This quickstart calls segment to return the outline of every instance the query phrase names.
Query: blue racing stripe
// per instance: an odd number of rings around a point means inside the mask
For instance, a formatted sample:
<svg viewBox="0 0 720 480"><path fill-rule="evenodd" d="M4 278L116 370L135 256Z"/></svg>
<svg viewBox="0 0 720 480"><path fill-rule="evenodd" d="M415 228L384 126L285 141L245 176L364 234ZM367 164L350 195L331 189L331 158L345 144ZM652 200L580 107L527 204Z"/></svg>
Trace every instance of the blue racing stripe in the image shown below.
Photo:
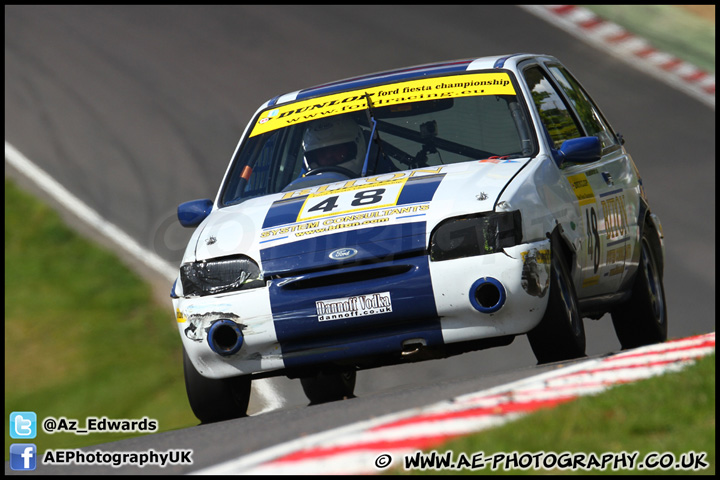
<svg viewBox="0 0 720 480"><path fill-rule="evenodd" d="M397 205L403 205L412 203L427 202L432 199L437 189L445 174L439 174L435 175L419 176L409 178L406 183L397 201Z"/></svg>
<svg viewBox="0 0 720 480"><path fill-rule="evenodd" d="M426 222L414 222L385 226L377 226L323 235L317 234L309 238L286 244L268 247L260 251L261 267L266 277L296 271L303 271L327 267L336 267L342 264L338 261L330 258L329 254L338 249L352 247L359 252L352 258L352 262L381 259L400 254L423 253L426 248Z"/></svg>
<svg viewBox="0 0 720 480"><path fill-rule="evenodd" d="M307 196L294 197L286 200L274 201L267 214L262 227L264 229L286 224L295 223L302 207Z"/></svg>
<svg viewBox="0 0 720 480"><path fill-rule="evenodd" d="M372 355L401 352L403 340L421 338L429 346L443 345L441 328L435 304L429 270L429 260L425 254L413 258L305 275L295 279L305 283L305 287L295 287L291 279L274 280L269 287L270 299L276 333L281 347L286 367L292 368L327 362L346 360ZM335 319L320 321L321 308L317 302L340 302L353 306L379 295L389 296L389 303L381 313L368 314L349 307ZM379 278L366 278L368 272L384 268L397 270ZM332 281L339 272L347 273L346 279L357 278L357 281Z"/></svg>
<svg viewBox="0 0 720 480"><path fill-rule="evenodd" d="M403 341L421 338L430 346L436 346L443 345L440 323L439 319L423 319L415 321L412 325L393 325L385 326L374 331L356 332L349 332L345 335L335 337L333 343L329 344L326 338L311 338L304 342L281 342L285 364L289 368L305 366L322 363L345 362L349 359L360 359L382 354L401 354Z"/></svg>

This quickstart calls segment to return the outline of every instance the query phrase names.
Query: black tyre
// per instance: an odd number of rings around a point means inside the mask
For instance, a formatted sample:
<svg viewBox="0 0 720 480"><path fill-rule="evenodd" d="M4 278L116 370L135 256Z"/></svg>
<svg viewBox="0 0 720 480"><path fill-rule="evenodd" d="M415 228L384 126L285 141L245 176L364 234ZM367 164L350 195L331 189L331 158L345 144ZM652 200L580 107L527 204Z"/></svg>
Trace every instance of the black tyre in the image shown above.
<svg viewBox="0 0 720 480"><path fill-rule="evenodd" d="M198 419L204 424L211 423L246 416L251 392L251 376L243 376L220 379L207 378L198 373L184 349L183 351L183 362L185 382L188 399L193 412Z"/></svg>
<svg viewBox="0 0 720 480"><path fill-rule="evenodd" d="M557 241L553 241L552 249L550 291L547 309L540 323L531 331L527 335L532 349L537 359L540 364L576 358L585 356L586 340L583 320L579 312L576 292Z"/></svg>
<svg viewBox="0 0 720 480"><path fill-rule="evenodd" d="M310 377L301 378L301 383L305 394L310 401L310 404L317 404L340 400L353 397L356 380L356 371L351 371L347 372L325 374L323 373Z"/></svg>
<svg viewBox="0 0 720 480"><path fill-rule="evenodd" d="M662 278L662 268L652 247L646 230L643 234L641 245L641 259L633 286L631 300L611 313L615 331L623 349L633 348L665 341L667 337L667 314L664 290Z"/></svg>

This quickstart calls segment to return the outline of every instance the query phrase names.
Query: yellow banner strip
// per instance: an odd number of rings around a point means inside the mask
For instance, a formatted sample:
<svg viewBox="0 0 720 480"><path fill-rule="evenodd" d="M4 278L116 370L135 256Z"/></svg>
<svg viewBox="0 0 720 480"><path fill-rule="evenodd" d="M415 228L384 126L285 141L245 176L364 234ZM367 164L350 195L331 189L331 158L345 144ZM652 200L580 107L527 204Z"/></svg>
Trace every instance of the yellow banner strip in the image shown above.
<svg viewBox="0 0 720 480"><path fill-rule="evenodd" d="M354 111L367 109L366 93L370 96L373 108L422 101L485 95L514 95L515 91L508 74L503 72L493 73L468 74L420 79L339 93L297 102L270 109L262 112L250 135L254 136L294 124Z"/></svg>

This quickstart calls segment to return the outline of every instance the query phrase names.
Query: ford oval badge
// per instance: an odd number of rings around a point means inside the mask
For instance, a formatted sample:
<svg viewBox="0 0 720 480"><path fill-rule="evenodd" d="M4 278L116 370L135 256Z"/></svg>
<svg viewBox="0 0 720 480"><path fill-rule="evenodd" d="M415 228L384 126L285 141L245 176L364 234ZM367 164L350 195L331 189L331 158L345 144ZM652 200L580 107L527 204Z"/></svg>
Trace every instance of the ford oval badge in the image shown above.
<svg viewBox="0 0 720 480"><path fill-rule="evenodd" d="M335 260L342 260L354 257L359 252L353 248L341 248L330 253L329 258Z"/></svg>

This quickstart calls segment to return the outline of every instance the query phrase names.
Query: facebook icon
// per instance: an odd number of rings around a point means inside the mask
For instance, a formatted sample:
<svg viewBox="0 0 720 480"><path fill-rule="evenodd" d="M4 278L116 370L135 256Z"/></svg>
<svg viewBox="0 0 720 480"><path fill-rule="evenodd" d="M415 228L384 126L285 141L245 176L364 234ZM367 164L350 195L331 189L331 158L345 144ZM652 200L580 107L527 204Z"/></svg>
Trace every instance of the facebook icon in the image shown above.
<svg viewBox="0 0 720 480"><path fill-rule="evenodd" d="M36 446L33 444L11 444L10 449L10 466L12 470L36 470Z"/></svg>

